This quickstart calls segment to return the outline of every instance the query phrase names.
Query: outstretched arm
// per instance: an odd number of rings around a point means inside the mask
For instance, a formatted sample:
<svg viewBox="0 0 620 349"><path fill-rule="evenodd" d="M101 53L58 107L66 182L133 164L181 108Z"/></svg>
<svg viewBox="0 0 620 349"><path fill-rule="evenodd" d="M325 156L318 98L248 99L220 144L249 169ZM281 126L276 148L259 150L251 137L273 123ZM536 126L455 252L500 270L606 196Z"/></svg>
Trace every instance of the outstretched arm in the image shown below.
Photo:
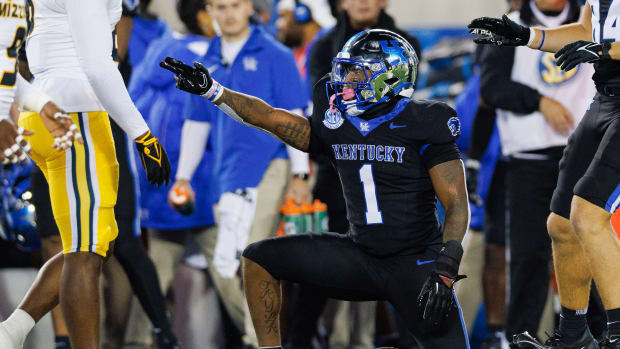
<svg viewBox="0 0 620 349"><path fill-rule="evenodd" d="M482 17L473 20L468 26L471 33L477 36L474 41L479 44L493 44L503 46L524 46L549 52L555 52L568 44L581 40L588 41L592 41L591 22L591 12L589 4L586 1L586 5L582 8L581 18L579 22L569 24L553 28L529 28L513 21L505 15L501 19L497 18Z"/></svg>
<svg viewBox="0 0 620 349"><path fill-rule="evenodd" d="M222 86L210 77L208 70L201 63L195 63L193 68L175 59L168 57L160 65L176 74L175 77L177 88L202 96L213 102L216 106L238 122L258 128L270 133L284 142L302 151L308 151L310 138L310 124L308 119L280 108L274 108L259 98L227 89Z"/></svg>
<svg viewBox="0 0 620 349"><path fill-rule="evenodd" d="M530 39L531 42L528 47L548 52L556 52L566 45L579 40L592 41L591 16L592 15L590 7L587 1L585 5L582 9L581 17L579 22L564 25L554 28L535 28L530 32L534 34L534 37Z"/></svg>
<svg viewBox="0 0 620 349"><path fill-rule="evenodd" d="M238 117L245 123L269 132L286 143L302 151L307 151L309 146L310 134L310 123L306 118L283 109L273 107L256 97L233 91L225 88L222 96L214 103L221 109L234 118ZM231 115L231 110L236 116Z"/></svg>
<svg viewBox="0 0 620 349"><path fill-rule="evenodd" d="M463 163L460 159L440 163L429 170L430 177L435 191L439 199L445 210L445 217L443 233L443 242L454 240L461 243L469 224L470 216Z"/></svg>
<svg viewBox="0 0 620 349"><path fill-rule="evenodd" d="M566 71L571 70L579 64L584 63L592 63L602 60L620 60L620 44L604 38L603 33L592 33L592 9L587 1L582 10L580 22L565 25L555 28L529 28L515 22L505 15L501 19L485 17L474 19L468 26L471 33L477 36L473 42L480 44L493 44L503 46L527 46L531 48L549 52L555 52L556 64Z"/></svg>

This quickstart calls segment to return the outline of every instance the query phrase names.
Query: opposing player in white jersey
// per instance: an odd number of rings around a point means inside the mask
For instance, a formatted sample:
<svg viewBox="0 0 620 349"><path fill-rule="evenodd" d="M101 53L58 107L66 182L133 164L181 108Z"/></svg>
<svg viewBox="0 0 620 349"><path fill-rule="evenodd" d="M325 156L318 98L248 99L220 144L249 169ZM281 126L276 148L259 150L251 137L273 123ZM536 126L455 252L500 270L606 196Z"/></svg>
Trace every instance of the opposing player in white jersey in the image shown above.
<svg viewBox="0 0 620 349"><path fill-rule="evenodd" d="M531 48L556 53L557 64L567 71L582 63L594 63L595 72L593 78L598 92L581 122L569 139L560 164L560 173L551 204L551 213L547 224L554 248L554 264L562 308L559 331L543 345L527 334L516 335L513 342L518 348L568 348L591 349L600 348L587 328L586 315L592 278L594 279L606 310L609 336L599 345L603 348L620 348L620 246L610 223L611 215L620 207L620 42L620 22L620 2L611 0L588 0L583 8L581 22L551 29L543 28L528 28L511 21L506 15L501 19L483 17L473 20L469 26L471 33L477 35L475 43L514 46L526 45Z"/></svg>
<svg viewBox="0 0 620 349"><path fill-rule="evenodd" d="M32 131L17 128L10 116L11 105L15 100L18 107L38 112L44 117L44 121L49 131L57 140L58 150L63 150L67 148L72 140L73 134L77 129L69 118L52 102L48 96L32 86L17 74L17 56L18 50L24 41L31 23L30 19L32 12L26 0L15 0L8 2L0 2L0 50L5 54L0 54L0 106L0 161L4 164L27 160L26 153L30 151L30 146L23 136L32 135ZM62 136L66 138L61 143ZM73 127L70 132L69 127Z"/></svg>
<svg viewBox="0 0 620 349"><path fill-rule="evenodd" d="M53 214L62 238L63 252L49 260L41 269L35 282L18 308L8 319L0 324L0 349L21 349L25 338L37 321L59 303L67 324L72 347L76 349L99 349L99 277L102 264L113 246L118 230L114 215L118 186L118 165L107 111L135 142L150 183L160 185L169 181L170 166L165 152L156 138L152 136L144 120L131 101L119 72L113 60L114 49L113 30L121 15L121 0L34 0L35 25L27 40L26 48L30 69L35 78L33 85L47 94L67 112L82 134L83 143L74 142L70 148L60 152L50 150L54 141L38 113L21 113L18 125L35 133L24 137L32 144L31 157L41 169L49 184ZM10 8L17 0L7 0ZM0 3L1 14L6 3Z"/></svg>

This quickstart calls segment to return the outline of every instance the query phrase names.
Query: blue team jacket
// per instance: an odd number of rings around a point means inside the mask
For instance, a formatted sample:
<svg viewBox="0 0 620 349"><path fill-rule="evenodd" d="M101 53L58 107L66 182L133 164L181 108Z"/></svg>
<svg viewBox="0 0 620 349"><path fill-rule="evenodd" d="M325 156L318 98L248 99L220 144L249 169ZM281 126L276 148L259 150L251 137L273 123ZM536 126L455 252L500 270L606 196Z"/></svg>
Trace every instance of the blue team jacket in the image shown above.
<svg viewBox="0 0 620 349"><path fill-rule="evenodd" d="M209 70L213 78L227 88L258 97L272 106L289 110L304 109L308 101L307 92L297 69L292 52L274 39L261 28L253 26L249 38L230 67L222 63L221 46L221 37L214 38L209 49L202 62ZM203 97L188 95L185 116L193 120L212 122L212 131L209 137L212 141L214 152L214 171L218 185L218 193L229 192L241 188L257 186L272 159L279 157L287 157L284 144L265 132L240 124L225 114Z"/></svg>
<svg viewBox="0 0 620 349"><path fill-rule="evenodd" d="M146 53L142 63L135 67L129 89L130 94L136 105L146 120L153 134L157 136L166 150L172 167L171 180L174 181L179 157L182 126L185 120L182 115L187 93L176 89L173 74L159 66L159 62L167 56L174 57L185 62L192 62L199 59L206 52L209 42L205 37L193 35L183 35L169 31L160 38L153 41ZM167 196L171 185L159 188L147 182L144 171L140 171L141 209L141 226L163 230L184 229L212 225L214 221L212 208L214 200L212 192L212 179L211 172L212 152L207 150L191 182L196 194L195 212L188 216L183 216L172 209L168 203Z"/></svg>
<svg viewBox="0 0 620 349"><path fill-rule="evenodd" d="M132 28L128 48L129 61L132 67L135 69L137 65L141 63L151 42L162 36L169 30L165 22L160 19L149 19L138 16L133 17Z"/></svg>

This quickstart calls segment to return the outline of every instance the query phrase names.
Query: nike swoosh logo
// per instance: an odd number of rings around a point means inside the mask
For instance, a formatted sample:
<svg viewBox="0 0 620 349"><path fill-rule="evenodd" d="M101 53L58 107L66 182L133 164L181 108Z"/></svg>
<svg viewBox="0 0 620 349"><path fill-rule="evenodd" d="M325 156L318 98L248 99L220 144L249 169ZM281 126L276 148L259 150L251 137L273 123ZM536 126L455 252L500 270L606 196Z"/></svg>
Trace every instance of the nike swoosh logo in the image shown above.
<svg viewBox="0 0 620 349"><path fill-rule="evenodd" d="M433 263L435 261L434 259L432 260L423 261L419 259L417 261L417 265L419 266L424 265L429 263Z"/></svg>
<svg viewBox="0 0 620 349"><path fill-rule="evenodd" d="M583 46L583 47L578 48L577 51L585 51L591 54L597 58L600 58L598 54L594 52L591 51L587 46Z"/></svg>
<svg viewBox="0 0 620 349"><path fill-rule="evenodd" d="M403 128L408 126L405 125L395 125L392 121L389 125L389 128L392 129Z"/></svg>

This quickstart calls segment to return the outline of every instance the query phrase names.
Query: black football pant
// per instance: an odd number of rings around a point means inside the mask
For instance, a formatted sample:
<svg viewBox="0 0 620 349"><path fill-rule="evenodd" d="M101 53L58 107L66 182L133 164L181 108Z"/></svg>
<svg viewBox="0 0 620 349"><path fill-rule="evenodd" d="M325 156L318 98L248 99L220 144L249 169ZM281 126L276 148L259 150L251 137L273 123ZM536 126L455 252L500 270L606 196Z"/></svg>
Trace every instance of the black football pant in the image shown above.
<svg viewBox="0 0 620 349"><path fill-rule="evenodd" d="M324 310L328 300L327 296L321 293L318 288L308 285L302 284L294 288L292 293L289 325L287 333L287 347L298 349L312 349L312 338L317 334L318 321ZM321 158L316 159L318 166L317 182L313 191L313 197L327 204L328 212L328 224L329 231L345 234L349 227L349 223L346 217L346 207L340 181L335 170L325 155L317 155Z"/></svg>
<svg viewBox="0 0 620 349"><path fill-rule="evenodd" d="M439 252L429 248L420 254L398 255L379 257L367 253L347 236L334 233L310 233L304 234L272 238L253 243L245 249L243 256L260 265L276 279L295 282L312 286L330 298L352 301L386 300L390 302L423 349L446 348L455 349L468 348L466 331L460 312L460 307L454 307L440 328L426 328L418 315L416 301L424 283L434 267L434 260Z"/></svg>
<svg viewBox="0 0 620 349"><path fill-rule="evenodd" d="M508 224L507 238L510 258L509 267L508 305L506 323L506 336L509 340L516 334L525 331L536 335L547 298L550 279L551 241L547 231L546 223L550 210L550 203L558 176L562 147L557 147L533 153L528 153L510 157L506 176L508 208L507 226Z"/></svg>

